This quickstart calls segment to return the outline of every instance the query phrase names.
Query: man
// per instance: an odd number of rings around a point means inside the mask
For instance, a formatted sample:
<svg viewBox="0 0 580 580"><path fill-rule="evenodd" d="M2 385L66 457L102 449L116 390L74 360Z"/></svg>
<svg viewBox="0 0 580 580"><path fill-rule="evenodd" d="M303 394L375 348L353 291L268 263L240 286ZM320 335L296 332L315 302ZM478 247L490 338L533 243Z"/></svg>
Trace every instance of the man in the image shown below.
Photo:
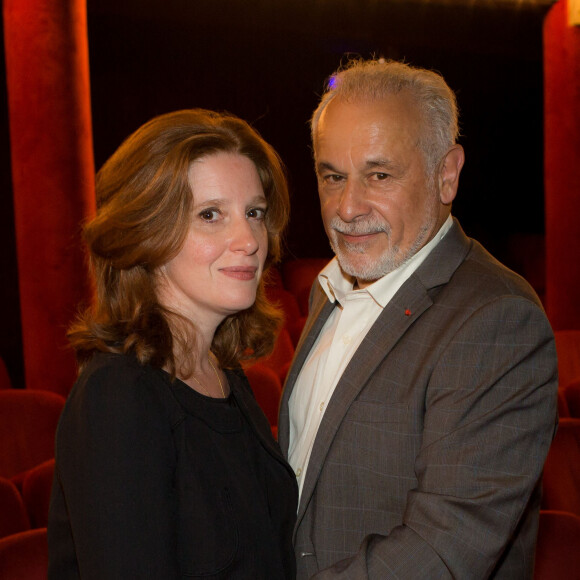
<svg viewBox="0 0 580 580"><path fill-rule="evenodd" d="M440 75L400 63L379 61L354 62L334 76L311 121L314 155L324 225L336 258L321 272L311 294L310 312L283 394L279 425L280 443L296 473L301 495L294 539L299 579L427 579L532 578L538 520L541 471L556 425L557 364L553 335L537 296L523 278L508 270L465 234L450 213L464 159L463 148L456 143L458 124L455 97Z"/></svg>

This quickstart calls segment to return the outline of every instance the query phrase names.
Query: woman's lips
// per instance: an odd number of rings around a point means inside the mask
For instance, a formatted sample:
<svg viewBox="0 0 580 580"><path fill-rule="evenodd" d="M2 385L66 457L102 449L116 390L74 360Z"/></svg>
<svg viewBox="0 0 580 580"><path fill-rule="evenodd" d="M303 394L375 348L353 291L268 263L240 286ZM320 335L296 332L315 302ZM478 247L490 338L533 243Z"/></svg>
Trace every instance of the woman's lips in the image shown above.
<svg viewBox="0 0 580 580"><path fill-rule="evenodd" d="M225 275L229 277L234 279L246 281L253 280L255 276L257 269L256 267L233 266L233 267L220 268L220 271Z"/></svg>

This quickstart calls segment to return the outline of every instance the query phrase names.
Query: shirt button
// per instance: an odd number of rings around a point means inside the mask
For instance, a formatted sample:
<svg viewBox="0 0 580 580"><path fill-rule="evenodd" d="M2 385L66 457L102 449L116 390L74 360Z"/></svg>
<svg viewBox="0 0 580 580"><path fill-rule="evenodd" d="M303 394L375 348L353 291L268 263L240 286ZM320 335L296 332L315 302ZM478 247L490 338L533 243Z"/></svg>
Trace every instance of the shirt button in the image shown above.
<svg viewBox="0 0 580 580"><path fill-rule="evenodd" d="M302 473L302 469L300 468L299 467L296 471L296 477L300 477L301 473Z"/></svg>
<svg viewBox="0 0 580 580"><path fill-rule="evenodd" d="M353 338L349 335L344 335L342 339L343 343L343 344L347 345L351 343L352 339Z"/></svg>
<svg viewBox="0 0 580 580"><path fill-rule="evenodd" d="M325 401L321 402L319 408L320 412L322 412L324 408L325 402L323 402Z"/></svg>

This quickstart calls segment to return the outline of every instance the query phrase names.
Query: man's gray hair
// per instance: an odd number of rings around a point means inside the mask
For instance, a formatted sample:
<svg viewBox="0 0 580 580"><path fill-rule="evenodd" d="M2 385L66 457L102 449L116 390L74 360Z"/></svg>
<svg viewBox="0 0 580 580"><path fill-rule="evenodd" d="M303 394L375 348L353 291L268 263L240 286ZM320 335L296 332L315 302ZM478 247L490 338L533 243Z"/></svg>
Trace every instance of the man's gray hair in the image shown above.
<svg viewBox="0 0 580 580"><path fill-rule="evenodd" d="M422 127L419 146L423 152L428 171L433 171L451 146L456 143L459 132L457 103L455 95L440 74L393 60L377 59L367 60L357 59L350 61L330 77L320 102L311 119L311 136L314 144L320 118L324 110L334 99L339 98L349 102L375 102L404 91L414 100L422 116Z"/></svg>

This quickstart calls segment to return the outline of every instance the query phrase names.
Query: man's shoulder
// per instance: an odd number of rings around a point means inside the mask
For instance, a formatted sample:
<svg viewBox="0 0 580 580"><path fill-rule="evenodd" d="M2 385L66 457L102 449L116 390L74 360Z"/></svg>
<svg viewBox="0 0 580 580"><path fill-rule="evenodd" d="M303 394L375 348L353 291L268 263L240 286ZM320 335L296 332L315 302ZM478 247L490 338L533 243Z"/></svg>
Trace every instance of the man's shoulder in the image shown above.
<svg viewBox="0 0 580 580"><path fill-rule="evenodd" d="M418 271L420 277L427 288L434 288L446 286L450 289L457 290L466 297L474 298L478 296L484 299L492 299L498 296L517 296L530 300L539 305L540 301L531 285L520 275L510 269L499 261L476 240L467 236L456 219L453 227L426 260L422 267Z"/></svg>
<svg viewBox="0 0 580 580"><path fill-rule="evenodd" d="M464 261L458 269L457 274L459 279L467 278L473 279L477 289L480 293L518 296L528 299L539 304L539 298L529 282L520 275L506 266L490 254L481 244L474 240L470 251Z"/></svg>

